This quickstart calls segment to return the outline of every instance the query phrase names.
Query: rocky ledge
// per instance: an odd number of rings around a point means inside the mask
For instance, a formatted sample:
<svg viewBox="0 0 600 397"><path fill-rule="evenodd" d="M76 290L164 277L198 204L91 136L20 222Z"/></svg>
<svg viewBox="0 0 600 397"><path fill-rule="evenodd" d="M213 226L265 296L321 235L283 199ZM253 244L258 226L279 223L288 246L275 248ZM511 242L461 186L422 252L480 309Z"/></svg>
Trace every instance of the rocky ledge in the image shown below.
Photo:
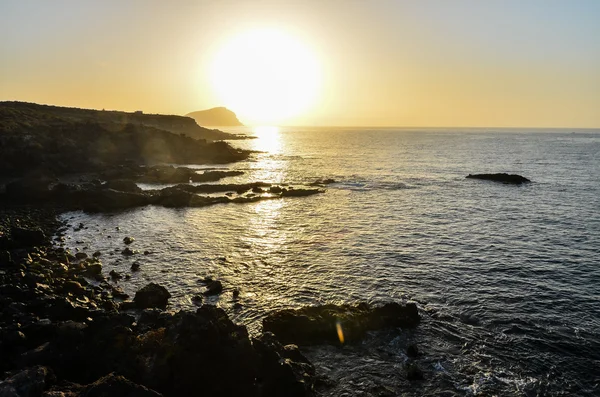
<svg viewBox="0 0 600 397"><path fill-rule="evenodd" d="M285 343L295 343L304 345L328 343L341 344L355 342L363 338L366 332L390 327L413 328L419 324L420 319L416 305L412 303L405 304L393 303L388 303L381 306L372 306L365 303L355 305L326 305L304 308L296 310L285 310L274 313L266 317L263 321L263 330L271 332L280 340Z"/></svg>
<svg viewBox="0 0 600 397"><path fill-rule="evenodd" d="M495 173L493 174L470 174L465 178L474 179L486 180L490 181L499 182L506 184L513 184L518 185L531 182L530 180L520 175L515 174L499 173Z"/></svg>

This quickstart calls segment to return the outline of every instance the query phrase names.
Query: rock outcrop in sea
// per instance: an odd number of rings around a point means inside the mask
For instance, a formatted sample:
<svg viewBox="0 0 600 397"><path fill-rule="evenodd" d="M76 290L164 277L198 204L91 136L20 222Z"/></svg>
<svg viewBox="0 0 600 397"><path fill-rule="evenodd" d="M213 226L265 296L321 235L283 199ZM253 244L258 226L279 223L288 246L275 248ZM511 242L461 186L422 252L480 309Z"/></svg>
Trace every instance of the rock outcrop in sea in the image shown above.
<svg viewBox="0 0 600 397"><path fill-rule="evenodd" d="M531 182L530 180L520 175L515 174L499 173L495 173L493 174L469 174L466 178L472 179L476 179L485 180L504 183L507 184L513 184L518 185Z"/></svg>

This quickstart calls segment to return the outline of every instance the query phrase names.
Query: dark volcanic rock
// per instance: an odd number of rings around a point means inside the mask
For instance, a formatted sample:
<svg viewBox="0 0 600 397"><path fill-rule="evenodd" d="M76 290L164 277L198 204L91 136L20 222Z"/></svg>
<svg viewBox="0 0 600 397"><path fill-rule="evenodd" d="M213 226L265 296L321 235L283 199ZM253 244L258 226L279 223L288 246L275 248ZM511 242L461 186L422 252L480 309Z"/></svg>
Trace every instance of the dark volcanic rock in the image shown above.
<svg viewBox="0 0 600 397"><path fill-rule="evenodd" d="M293 189L289 188L291 189L283 189L281 193L282 197L302 197L323 193L323 190L319 189Z"/></svg>
<svg viewBox="0 0 600 397"><path fill-rule="evenodd" d="M412 381L425 379L422 371L420 367L415 363L410 363L405 366L406 371L406 375L407 379Z"/></svg>
<svg viewBox="0 0 600 397"><path fill-rule="evenodd" d="M411 344L407 346L406 353L408 357L414 358L418 356L419 355L419 351L418 348L415 344Z"/></svg>
<svg viewBox="0 0 600 397"><path fill-rule="evenodd" d="M470 174L465 178L473 179L477 179L493 181L508 184L515 184L517 185L531 182L530 180L522 176L516 174L498 173L493 174Z"/></svg>
<svg viewBox="0 0 600 397"><path fill-rule="evenodd" d="M305 396L312 393L315 380L315 368L305 356L301 353L296 345L291 345L283 346L275 337L272 333L267 332L260 337L253 340L253 346L258 356L258 368L261 375L259 385L263 396Z"/></svg>
<svg viewBox="0 0 600 397"><path fill-rule="evenodd" d="M131 256L135 254L136 252L137 251L130 249L132 248L127 247L121 251L121 254L125 256Z"/></svg>
<svg viewBox="0 0 600 397"><path fill-rule="evenodd" d="M182 312L175 314L164 328L147 333L140 338L141 345L138 355L139 360L146 363L142 379L130 379L144 384L153 389L172 396L193 396L197 395L216 396L255 396L255 381L257 374L256 355L249 340L246 328L233 323L222 309L211 306L202 306L196 313Z"/></svg>
<svg viewBox="0 0 600 397"><path fill-rule="evenodd" d="M82 394L83 397L106 397L113 396L136 397L159 397L163 395L143 386L134 383L122 376L117 375L114 373L110 373L87 387Z"/></svg>
<svg viewBox="0 0 600 397"><path fill-rule="evenodd" d="M135 293L134 302L138 308L142 309L151 308L158 308L165 309L167 305L168 299L172 296L165 288L159 285L154 283L150 283Z"/></svg>
<svg viewBox="0 0 600 397"><path fill-rule="evenodd" d="M142 191L142 189L138 187L136 183L131 180L110 180L105 183L102 187L106 189L111 189L123 192L129 192L138 193Z"/></svg>
<svg viewBox="0 0 600 397"><path fill-rule="evenodd" d="M365 303L354 306L350 305L328 305L309 307L296 310L282 310L269 315L263 321L263 330L273 332L282 343L312 344L327 343L340 343L341 339L338 330L342 333L344 342L352 342L361 339L367 331L390 327L414 327L419 323L420 319L416 305L412 302L403 305L396 303L388 303L382 306L374 307Z"/></svg>
<svg viewBox="0 0 600 397"><path fill-rule="evenodd" d="M310 184L310 186L319 186L336 183L337 182L333 179L329 178L325 179L318 179Z"/></svg>
<svg viewBox="0 0 600 397"><path fill-rule="evenodd" d="M223 290L223 288L222 284L219 280L209 281L206 287L207 288L205 292L204 291L204 295L216 295L220 294Z"/></svg>
<svg viewBox="0 0 600 397"><path fill-rule="evenodd" d="M29 247L37 245L42 245L46 242L46 238L44 233L39 229L27 229L19 227L11 227L11 236L14 243L18 246Z"/></svg>
<svg viewBox="0 0 600 397"><path fill-rule="evenodd" d="M7 197L13 200L22 200L24 199L35 202L47 199L50 194L49 185L51 181L45 178L22 178L6 185L6 193Z"/></svg>
<svg viewBox="0 0 600 397"><path fill-rule="evenodd" d="M42 366L31 367L16 374L1 382L0 383L0 396L5 397L36 397L41 395L46 386L49 377L51 377L48 369Z"/></svg>

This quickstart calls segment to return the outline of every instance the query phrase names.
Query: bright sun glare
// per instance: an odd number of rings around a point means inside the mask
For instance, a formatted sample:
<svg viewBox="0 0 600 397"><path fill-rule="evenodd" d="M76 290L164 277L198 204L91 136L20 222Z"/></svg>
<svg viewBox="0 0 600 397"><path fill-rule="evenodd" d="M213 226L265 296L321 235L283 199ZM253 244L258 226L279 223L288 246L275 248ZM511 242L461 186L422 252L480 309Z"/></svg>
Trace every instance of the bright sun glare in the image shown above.
<svg viewBox="0 0 600 397"><path fill-rule="evenodd" d="M211 79L215 92L223 104L235 112L243 122L254 125L269 124L278 124L308 111L315 103L319 93L321 82L320 66L315 56L310 49L294 37L278 30L264 29L246 32L233 38L217 53L213 63Z"/></svg>

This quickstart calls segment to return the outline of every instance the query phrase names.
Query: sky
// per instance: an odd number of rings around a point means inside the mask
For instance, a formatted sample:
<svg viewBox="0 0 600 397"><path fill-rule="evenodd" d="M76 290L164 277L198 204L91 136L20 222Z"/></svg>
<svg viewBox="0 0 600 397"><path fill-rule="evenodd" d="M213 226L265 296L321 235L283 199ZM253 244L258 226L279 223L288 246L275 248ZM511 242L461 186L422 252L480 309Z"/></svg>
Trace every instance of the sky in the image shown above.
<svg viewBox="0 0 600 397"><path fill-rule="evenodd" d="M62 1L0 0L0 100L14 100L88 108L178 114L219 106L228 106L247 124L273 123L290 125L498 127L600 127L600 1L592 0L410 0L188 1ZM273 44L273 55L257 59L253 52L239 51L232 44L264 28L294 43L285 51ZM236 76L215 76L215 65ZM285 113L283 105L287 99L291 110ZM243 92L253 79L252 92ZM275 73L279 82L266 81Z"/></svg>

